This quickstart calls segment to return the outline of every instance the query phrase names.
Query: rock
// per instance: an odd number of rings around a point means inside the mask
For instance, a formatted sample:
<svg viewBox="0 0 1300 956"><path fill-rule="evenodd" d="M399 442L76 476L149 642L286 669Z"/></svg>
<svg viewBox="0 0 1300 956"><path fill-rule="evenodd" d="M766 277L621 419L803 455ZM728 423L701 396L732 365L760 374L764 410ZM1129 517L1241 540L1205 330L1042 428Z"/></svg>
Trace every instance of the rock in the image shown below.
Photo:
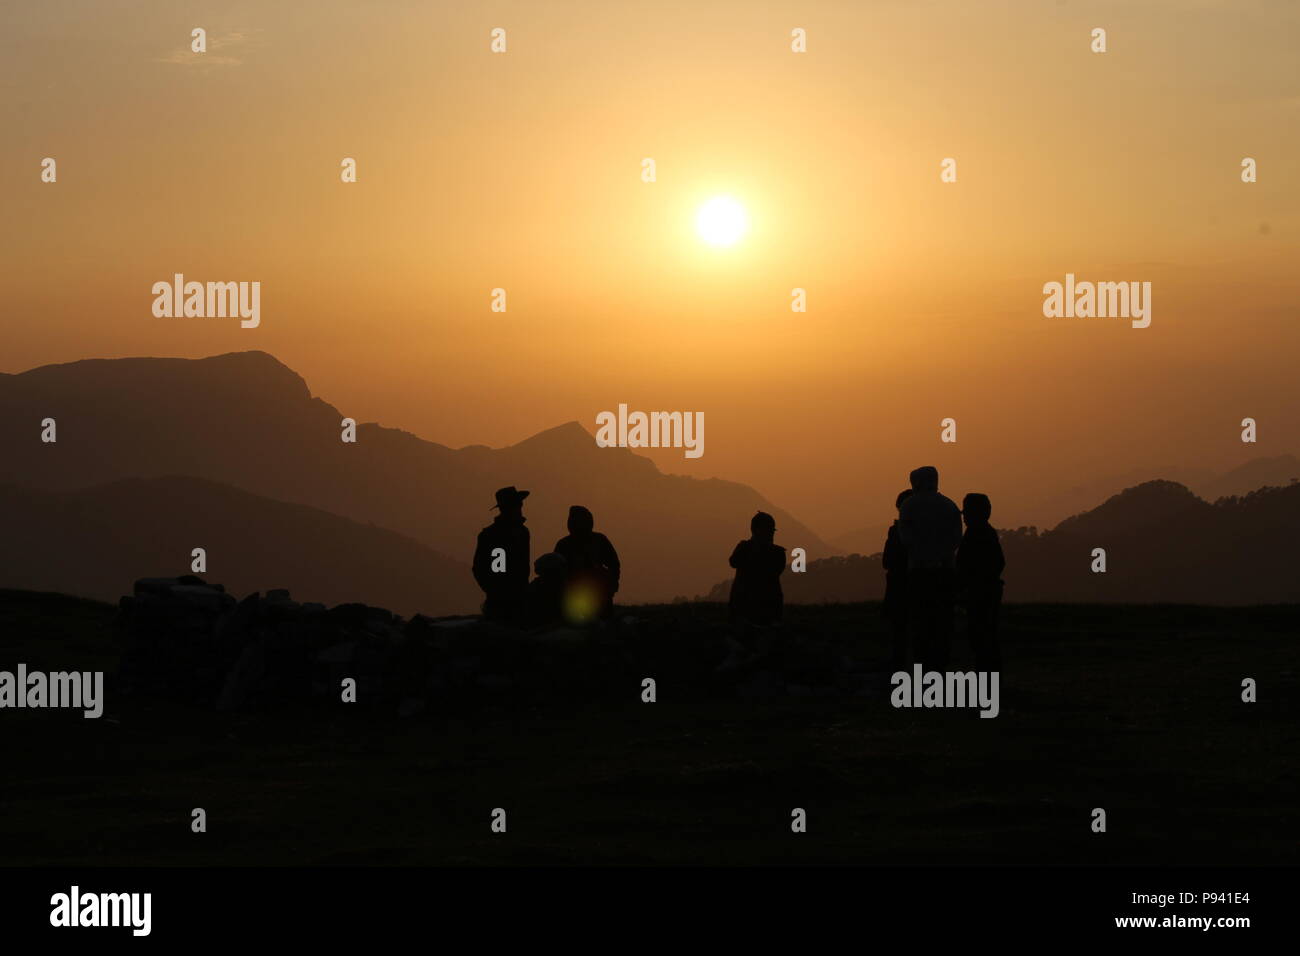
<svg viewBox="0 0 1300 956"><path fill-rule="evenodd" d="M412 697L406 697L399 703L398 713L400 717L410 717L422 712L426 709L426 704L424 700Z"/></svg>
<svg viewBox="0 0 1300 956"><path fill-rule="evenodd" d="M218 613L225 608L236 604L235 600L225 593L206 586L186 585L178 585L171 586L170 595L173 599L184 602L191 607L214 613Z"/></svg>
<svg viewBox="0 0 1300 956"><path fill-rule="evenodd" d="M247 645L227 676L217 701L217 709L223 711L243 709L253 702L265 688L267 672L267 662L263 646L257 642Z"/></svg>
<svg viewBox="0 0 1300 956"><path fill-rule="evenodd" d="M138 597L151 594L163 597L169 596L171 587L177 583L176 578L143 578L135 581L133 589L134 596Z"/></svg>
<svg viewBox="0 0 1300 956"><path fill-rule="evenodd" d="M438 630L457 631L471 629L480 623L479 619L475 618L444 619L436 620L425 618L421 615L416 616L430 622L431 626Z"/></svg>
<svg viewBox="0 0 1300 956"><path fill-rule="evenodd" d="M765 670L757 672L751 680L737 688L738 695L745 698L763 698L777 696L784 692L784 683L778 674L772 671Z"/></svg>
<svg viewBox="0 0 1300 956"><path fill-rule="evenodd" d="M348 603L335 606L328 613L343 626L350 628L364 628L368 621L391 626L394 622L394 616L391 611L383 608L372 607L358 603Z"/></svg>
<svg viewBox="0 0 1300 956"><path fill-rule="evenodd" d="M355 659L357 654L358 642L354 641L348 641L331 646L318 654L316 660L321 663L328 664L351 664Z"/></svg>
<svg viewBox="0 0 1300 956"><path fill-rule="evenodd" d="M451 674L456 677L468 677L476 675L482 669L482 659L477 656L470 656L456 659L451 662L450 667Z"/></svg>

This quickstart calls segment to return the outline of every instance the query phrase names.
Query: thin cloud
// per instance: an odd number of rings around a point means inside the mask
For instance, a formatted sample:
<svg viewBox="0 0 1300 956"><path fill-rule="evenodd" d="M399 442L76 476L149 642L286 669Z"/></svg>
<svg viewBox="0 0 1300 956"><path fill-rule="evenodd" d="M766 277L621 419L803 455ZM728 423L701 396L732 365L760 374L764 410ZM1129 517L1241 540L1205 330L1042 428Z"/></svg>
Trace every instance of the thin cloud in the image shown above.
<svg viewBox="0 0 1300 956"><path fill-rule="evenodd" d="M203 53L192 52L188 42L185 47L155 60L160 63L193 67L240 66L244 61L240 54L257 39L256 34L261 31L233 31L222 35L209 34L206 42L207 52Z"/></svg>

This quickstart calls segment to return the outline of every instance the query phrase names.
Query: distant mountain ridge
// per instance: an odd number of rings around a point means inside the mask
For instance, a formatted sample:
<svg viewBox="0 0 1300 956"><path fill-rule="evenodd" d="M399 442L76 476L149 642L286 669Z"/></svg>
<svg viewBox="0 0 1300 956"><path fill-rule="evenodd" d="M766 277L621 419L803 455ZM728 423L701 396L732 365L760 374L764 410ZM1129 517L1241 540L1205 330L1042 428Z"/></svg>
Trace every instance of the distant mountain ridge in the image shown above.
<svg viewBox="0 0 1300 956"><path fill-rule="evenodd" d="M0 583L9 588L59 592L113 602L130 591L134 578L190 574L193 548L203 547L208 570L201 575L240 599L252 592L287 587L296 600L332 604L360 602L382 606L403 615L470 613L477 610L469 568L393 531L360 524L307 506L276 501L205 479L188 476L120 480L75 491L49 492L0 484L0 524L15 547L0 548Z"/></svg>
<svg viewBox="0 0 1300 956"><path fill-rule="evenodd" d="M1150 481L1173 481L1185 486L1209 503L1223 497L1244 494L1267 486L1280 487L1300 478L1300 459L1291 453L1252 459L1222 473L1208 468L1173 465L1135 468L1122 473L1100 476L1062 490L1045 490L1036 498L1010 503L998 509L1005 513L1008 508L1014 511L1016 520L1020 523L1052 527L1071 516L1087 510L1128 488L1135 487Z"/></svg>
<svg viewBox="0 0 1300 956"><path fill-rule="evenodd" d="M774 513L785 547L804 547L812 558L807 573L783 576L789 601L862 600L880 596L879 558L842 557L799 522L742 483L668 475L626 448L601 449L583 426L571 421L499 450L476 444L453 450L395 428L362 423L356 445L340 442L341 411L312 395L304 379L265 352L240 352L199 359L89 359L0 377L0 487L0 510L15 531L0 559L0 585L54 590L112 599L140 575L182 573L195 536L219 542L222 556L240 555L237 567L215 563L208 575L235 590L294 585L304 600L363 600L402 612L453 613L476 608L479 597L466 568L477 530L491 520L492 490L508 483L532 490L527 506L535 559L563 535L568 505L586 504L622 553L625 603L661 601L698 592L726 575L726 558L756 509ZM1061 522L1051 532L1003 531L1008 560L1008 600L1261 602L1299 600L1292 565L1300 495L1289 482L1300 460L1282 455L1257 459L1216 477L1197 472L1197 482L1217 499L1284 476L1286 485L1212 503L1176 481L1145 481ZM1087 570L1092 547L1107 547L1109 570L1096 576ZM883 531L873 527L853 536L855 543L879 551ZM44 418L57 419L58 443L39 441ZM38 515L53 515L43 537ZM276 550L244 550L273 541ZM709 593L725 598L727 581Z"/></svg>
<svg viewBox="0 0 1300 956"><path fill-rule="evenodd" d="M86 360L0 376L0 482L52 492L69 491L124 479L190 475L282 502L298 503L407 535L433 550L468 564L478 530L492 520L493 490L510 484L531 490L526 509L534 559L564 535L568 506L582 503L594 511L598 529L610 535L624 561L624 601L655 601L698 591L716 577L756 509L771 512L786 535L813 554L833 551L793 517L742 483L662 474L653 462L624 448L599 448L583 426L572 421L500 450L478 445L453 450L399 429L373 424L359 424L355 445L339 440L344 413L311 393L304 379L267 353L252 350L198 359L144 358ZM40 442L40 423L46 417L57 419L57 444ZM479 599L471 581L466 596Z"/></svg>
<svg viewBox="0 0 1300 956"><path fill-rule="evenodd" d="M999 530L1006 563L1006 601L1127 603L1181 603L1235 605L1300 602L1300 574L1296 573L1295 556L1300 536L1300 482L1207 502L1176 481L1150 481L1129 489L1043 533L1027 528ZM884 576L879 553L810 561L804 574L784 573L782 581L788 604L877 600L883 596ZM706 596L712 600L725 600L731 583L721 579ZM1094 548L1106 552L1106 572L1092 572Z"/></svg>
<svg viewBox="0 0 1300 956"><path fill-rule="evenodd" d="M1290 453L1276 456L1256 458L1211 479L1190 486L1199 496L1211 502L1223 497L1240 496L1264 487L1284 487L1295 481L1300 481L1300 459Z"/></svg>

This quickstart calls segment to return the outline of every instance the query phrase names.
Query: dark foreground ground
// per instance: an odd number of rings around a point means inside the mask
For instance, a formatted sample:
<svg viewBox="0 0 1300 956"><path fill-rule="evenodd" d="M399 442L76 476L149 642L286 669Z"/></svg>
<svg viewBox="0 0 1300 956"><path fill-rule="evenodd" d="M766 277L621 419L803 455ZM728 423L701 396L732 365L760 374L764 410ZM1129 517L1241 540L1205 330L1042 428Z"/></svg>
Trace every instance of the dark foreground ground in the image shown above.
<svg viewBox="0 0 1300 956"><path fill-rule="evenodd" d="M620 673L603 694L510 706L504 702L402 719L341 704L274 713L225 714L187 704L120 698L112 683L118 657L109 605L48 595L0 591L0 669L104 670L110 674L105 715L99 721L55 711L0 711L0 865L763 863L1295 863L1300 845L1296 652L1300 608L1129 607L1022 605L1005 609L1002 715L989 721L969 712L897 710L889 705L884 667L886 639L875 604L788 608L786 641L818 643L880 674L869 694L764 693L761 680L736 694L657 674L658 703L641 703L639 683ZM631 609L665 638L681 642L722 629L723 607L695 604ZM492 834L489 817L496 806L507 809L508 832ZM1242 678L1258 680L1259 703L1241 703ZM191 833L191 809L207 810L208 833ZM1108 811L1107 833L1090 832L1093 807ZM791 809L807 810L808 832L791 833ZM961 638L955 666L969 666Z"/></svg>

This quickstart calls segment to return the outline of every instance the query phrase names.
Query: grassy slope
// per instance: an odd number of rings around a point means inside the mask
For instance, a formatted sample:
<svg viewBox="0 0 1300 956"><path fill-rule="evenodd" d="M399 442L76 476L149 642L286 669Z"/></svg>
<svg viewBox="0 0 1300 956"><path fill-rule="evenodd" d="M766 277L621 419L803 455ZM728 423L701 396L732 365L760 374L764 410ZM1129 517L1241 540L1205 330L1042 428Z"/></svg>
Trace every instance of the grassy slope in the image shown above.
<svg viewBox="0 0 1300 956"><path fill-rule="evenodd" d="M460 719L387 719L345 708L280 715L230 715L116 700L111 687L104 720L57 712L2 711L0 726L0 864L572 863L1008 862L1295 863L1298 845L1296 756L1300 749L1294 645L1300 607L1242 609L1023 605L1007 608L1002 716L982 721L970 713L893 710L885 697L676 697L672 680L660 681L658 704L641 704L637 685L613 703L560 700L538 712L481 711ZM110 606L55 596L0 592L0 667L114 669ZM851 656L882 661L886 638L874 605L790 608L787 631L829 638ZM724 609L709 604L635 609L674 633L718 626ZM1238 684L1247 675L1260 681L1260 703L1241 704ZM507 835L489 833L489 812L500 805L510 813ZM1109 833L1091 834L1088 815L1095 805L1108 809ZM188 813L198 805L208 811L209 833L191 834ZM808 810L809 833L789 832L790 808Z"/></svg>

